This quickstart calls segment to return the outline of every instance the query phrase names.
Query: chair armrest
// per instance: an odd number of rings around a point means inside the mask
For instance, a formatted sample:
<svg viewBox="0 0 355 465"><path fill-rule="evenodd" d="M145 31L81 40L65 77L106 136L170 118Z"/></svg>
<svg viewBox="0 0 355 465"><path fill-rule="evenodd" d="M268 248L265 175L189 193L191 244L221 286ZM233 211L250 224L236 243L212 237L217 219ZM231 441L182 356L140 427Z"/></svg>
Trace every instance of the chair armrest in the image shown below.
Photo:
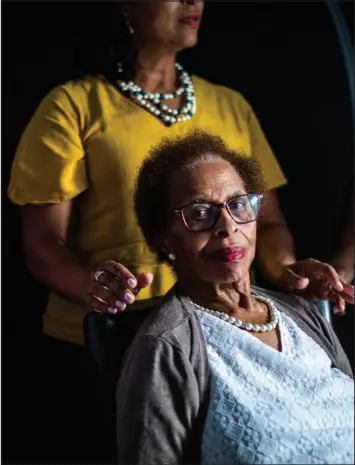
<svg viewBox="0 0 355 465"><path fill-rule="evenodd" d="M328 322L331 326L332 324L332 314L331 309L330 302L326 300L318 300L320 301L316 301L315 303L318 308L320 312Z"/></svg>

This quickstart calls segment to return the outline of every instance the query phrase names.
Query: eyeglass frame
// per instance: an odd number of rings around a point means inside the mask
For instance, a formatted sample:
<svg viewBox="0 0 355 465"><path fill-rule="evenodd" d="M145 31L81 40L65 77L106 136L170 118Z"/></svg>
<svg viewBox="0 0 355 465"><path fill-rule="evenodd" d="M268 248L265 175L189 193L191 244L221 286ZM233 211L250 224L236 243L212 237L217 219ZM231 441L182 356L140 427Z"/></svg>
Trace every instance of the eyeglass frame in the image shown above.
<svg viewBox="0 0 355 465"><path fill-rule="evenodd" d="M249 221L243 222L236 221L233 217L229 209L228 204L238 198L248 196L246 197L253 196L257 197L259 202L263 199L264 195L262 194L242 194L234 197L226 201L221 203L206 202L204 203L212 205L218 208L218 215L214 224L210 227L206 229L196 230L191 229L187 224L183 211L183 210L192 205L194 205L194 202L189 203L180 209L174 210L174 213L180 214L187 229L192 232L196 232L196 233L209 231L213 229L219 221L221 213L221 209L224 208L227 212L233 221L237 224L246 224L251 223L257 220L259 216L259 210L255 219ZM195 202L196 206L199 202Z"/></svg>

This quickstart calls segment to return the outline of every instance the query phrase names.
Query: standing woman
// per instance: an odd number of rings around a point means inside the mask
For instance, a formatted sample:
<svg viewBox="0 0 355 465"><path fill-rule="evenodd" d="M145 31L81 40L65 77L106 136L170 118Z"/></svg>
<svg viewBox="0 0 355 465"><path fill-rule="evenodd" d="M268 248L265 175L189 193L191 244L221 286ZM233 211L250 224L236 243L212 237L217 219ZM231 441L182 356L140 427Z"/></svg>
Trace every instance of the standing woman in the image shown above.
<svg viewBox="0 0 355 465"><path fill-rule="evenodd" d="M307 287L308 280L297 275L292 239L278 204L275 189L285 183L285 179L251 107L240 94L227 88L212 84L183 70L176 60L177 53L196 44L204 6L203 2L140 2L115 5L119 38L100 74L88 75L55 88L43 100L22 136L13 164L9 192L10 199L21 207L24 249L31 274L52 290L44 317L45 346L43 350L48 360L45 384L41 388L49 396L49 406L43 409L48 412L50 425L44 424L48 435L40 440L50 448L46 463L53 461L97 460L89 449L102 428L92 412L96 394L87 377L83 344L83 318L90 309L113 315L134 303L136 308L151 307L159 296L164 295L175 281L167 266L158 262L147 246L135 220L132 194L137 170L151 148L163 138L182 135L194 129L206 129L225 140L230 147L258 160L268 180L269 195L260 222L258 237L258 253L261 266L270 281L278 284L283 280L293 287ZM71 219L77 206L79 212L75 226Z"/></svg>

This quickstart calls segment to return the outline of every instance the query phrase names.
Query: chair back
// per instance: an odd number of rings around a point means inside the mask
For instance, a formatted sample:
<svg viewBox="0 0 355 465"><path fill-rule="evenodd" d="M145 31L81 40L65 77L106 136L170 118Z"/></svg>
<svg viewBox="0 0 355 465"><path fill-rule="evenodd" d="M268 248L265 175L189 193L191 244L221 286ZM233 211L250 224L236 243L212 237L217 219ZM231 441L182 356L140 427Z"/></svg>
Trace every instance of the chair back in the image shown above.
<svg viewBox="0 0 355 465"><path fill-rule="evenodd" d="M141 325L152 310L144 310L123 312L116 316L105 315L93 312L87 315L84 320L84 336L85 346L99 381L102 386L104 394L111 402L114 398L115 387L119 376L124 355L131 343Z"/></svg>

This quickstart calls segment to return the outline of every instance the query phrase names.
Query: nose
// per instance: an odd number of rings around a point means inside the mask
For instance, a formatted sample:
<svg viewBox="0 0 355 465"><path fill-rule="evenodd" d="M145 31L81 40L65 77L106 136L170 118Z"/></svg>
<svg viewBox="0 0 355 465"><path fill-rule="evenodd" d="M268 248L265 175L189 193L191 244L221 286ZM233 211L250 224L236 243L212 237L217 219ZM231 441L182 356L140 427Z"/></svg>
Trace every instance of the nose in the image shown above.
<svg viewBox="0 0 355 465"><path fill-rule="evenodd" d="M232 218L225 207L221 207L220 214L218 221L215 227L215 235L218 237L229 237L238 231L239 229L238 225Z"/></svg>

